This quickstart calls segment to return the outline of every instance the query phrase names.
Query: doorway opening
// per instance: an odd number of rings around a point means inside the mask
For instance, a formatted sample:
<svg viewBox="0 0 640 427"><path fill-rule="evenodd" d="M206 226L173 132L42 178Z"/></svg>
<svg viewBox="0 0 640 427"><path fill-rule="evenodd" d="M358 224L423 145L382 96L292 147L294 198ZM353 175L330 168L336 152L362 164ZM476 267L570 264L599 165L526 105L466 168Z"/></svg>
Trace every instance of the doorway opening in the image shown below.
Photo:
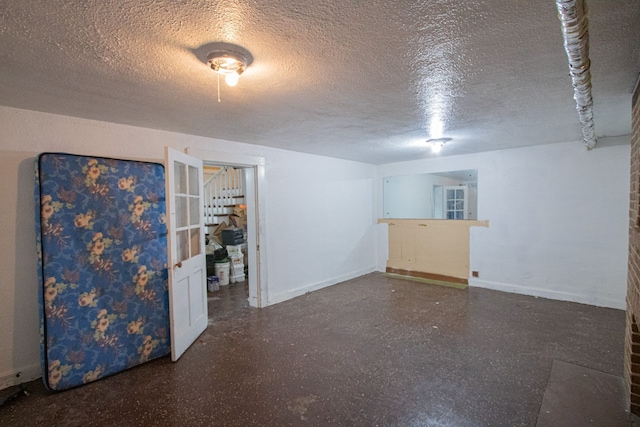
<svg viewBox="0 0 640 427"><path fill-rule="evenodd" d="M266 277L266 253L260 249L260 243L266 240L264 224L264 195L265 159L261 157L247 156L234 153L227 153L200 149L186 148L187 153L202 160L205 168L225 168L237 170L242 184L242 198L235 198L229 197L226 203L230 216L234 210L244 216L241 223L246 224L246 248L242 258L247 267L245 271L245 284L248 288L248 301L250 306L259 308L267 306ZM230 217L222 217L215 220L225 219L228 225L233 225ZM214 232L216 226L208 227L208 233Z"/></svg>
<svg viewBox="0 0 640 427"><path fill-rule="evenodd" d="M208 283L208 295L210 300L215 301L221 299L233 299L237 304L249 299L248 286L248 263L249 257L248 248L247 205L245 168L203 162L203 176L204 230L206 242L206 263ZM214 314L211 310L210 317Z"/></svg>

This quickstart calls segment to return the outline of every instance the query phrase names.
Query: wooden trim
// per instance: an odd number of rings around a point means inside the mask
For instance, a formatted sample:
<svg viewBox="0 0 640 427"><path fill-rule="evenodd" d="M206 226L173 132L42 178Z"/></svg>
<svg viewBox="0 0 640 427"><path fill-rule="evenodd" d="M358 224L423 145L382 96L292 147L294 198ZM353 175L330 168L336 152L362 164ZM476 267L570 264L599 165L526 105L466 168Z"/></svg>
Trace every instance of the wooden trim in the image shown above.
<svg viewBox="0 0 640 427"><path fill-rule="evenodd" d="M446 282L459 284L468 285L468 279L452 277L450 276L435 274L423 272L407 270L389 267L387 267L386 272L388 273L400 275L427 279Z"/></svg>

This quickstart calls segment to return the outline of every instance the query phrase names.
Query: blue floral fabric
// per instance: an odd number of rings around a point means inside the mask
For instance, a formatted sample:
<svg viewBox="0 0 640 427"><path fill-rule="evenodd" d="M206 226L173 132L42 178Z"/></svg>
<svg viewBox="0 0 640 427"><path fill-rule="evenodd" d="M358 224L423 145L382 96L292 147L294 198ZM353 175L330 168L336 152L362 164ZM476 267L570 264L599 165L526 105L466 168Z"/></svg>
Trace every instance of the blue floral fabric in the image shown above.
<svg viewBox="0 0 640 427"><path fill-rule="evenodd" d="M62 390L90 382L170 353L165 186L163 164L43 152L36 161L36 220L40 285L41 349L44 384L51 390Z"/></svg>

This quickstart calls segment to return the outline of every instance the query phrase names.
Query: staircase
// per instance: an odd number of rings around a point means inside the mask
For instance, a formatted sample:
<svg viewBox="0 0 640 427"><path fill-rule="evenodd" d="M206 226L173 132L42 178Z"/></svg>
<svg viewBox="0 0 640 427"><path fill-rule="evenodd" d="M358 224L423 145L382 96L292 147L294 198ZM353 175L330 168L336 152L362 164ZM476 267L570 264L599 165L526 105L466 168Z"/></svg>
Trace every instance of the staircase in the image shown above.
<svg viewBox="0 0 640 427"><path fill-rule="evenodd" d="M206 179L204 186L204 195L205 205L204 209L206 232L208 234L213 232L216 226L224 222L229 224L229 215L233 214L233 208L237 205L245 203L244 187L242 170L227 166L223 166Z"/></svg>

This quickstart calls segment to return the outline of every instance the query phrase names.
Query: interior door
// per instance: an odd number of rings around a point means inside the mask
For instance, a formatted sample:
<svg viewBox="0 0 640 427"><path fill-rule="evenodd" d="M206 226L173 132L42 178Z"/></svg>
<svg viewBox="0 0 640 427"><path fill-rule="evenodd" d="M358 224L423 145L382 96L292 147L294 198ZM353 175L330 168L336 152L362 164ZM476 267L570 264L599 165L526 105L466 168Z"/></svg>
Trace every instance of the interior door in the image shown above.
<svg viewBox="0 0 640 427"><path fill-rule="evenodd" d="M462 220L468 219L468 207L467 186L444 186L444 197L445 219Z"/></svg>
<svg viewBox="0 0 640 427"><path fill-rule="evenodd" d="M172 361L176 361L207 327L206 263L204 244L204 204L202 200L203 176L202 161L170 148L165 147L165 160L167 175L167 210L169 214L169 287L171 330L171 349Z"/></svg>

